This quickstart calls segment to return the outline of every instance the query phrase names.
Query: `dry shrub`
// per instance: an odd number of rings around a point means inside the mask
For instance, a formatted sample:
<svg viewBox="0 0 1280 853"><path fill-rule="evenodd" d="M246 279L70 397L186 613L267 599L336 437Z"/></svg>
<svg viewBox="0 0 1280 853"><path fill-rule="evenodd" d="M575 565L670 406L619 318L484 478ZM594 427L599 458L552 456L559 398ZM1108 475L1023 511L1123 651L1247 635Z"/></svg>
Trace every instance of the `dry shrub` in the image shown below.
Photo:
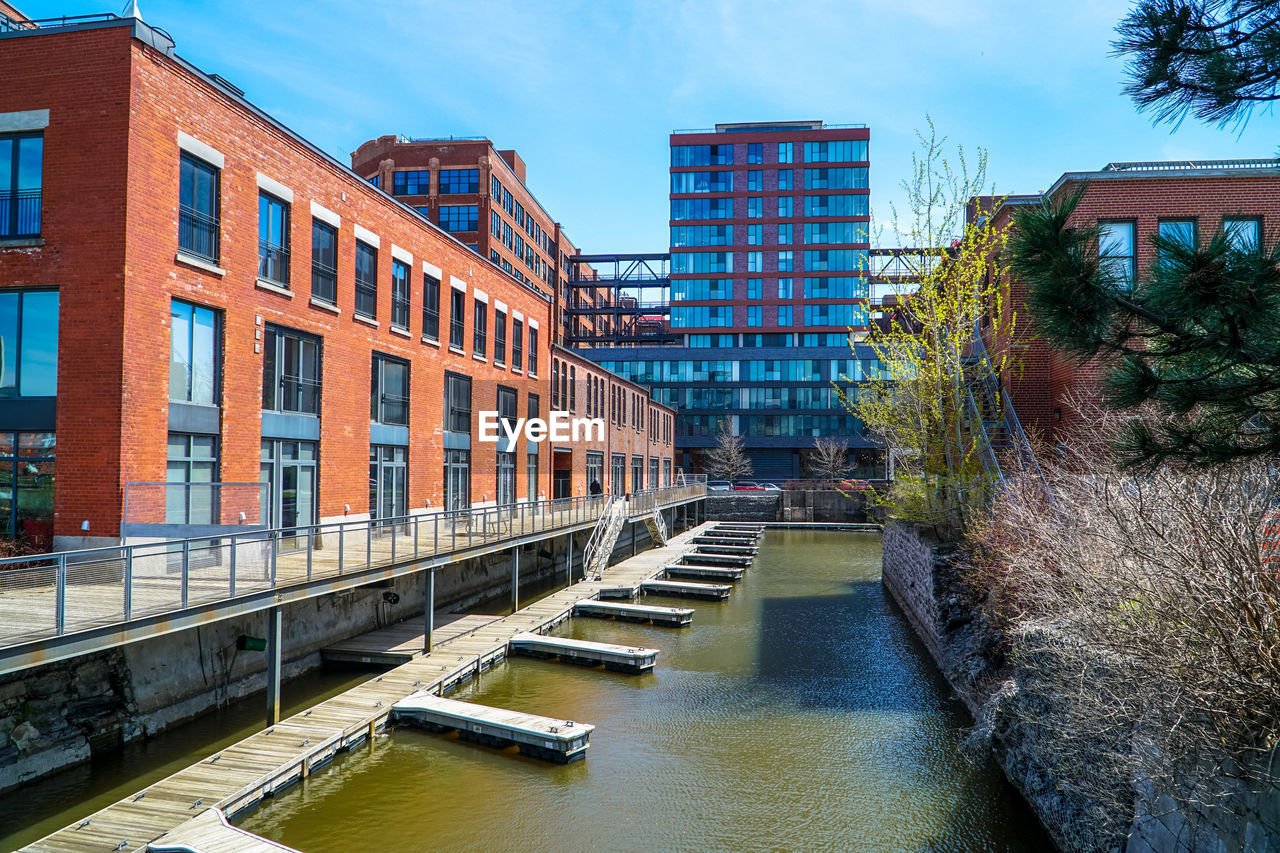
<svg viewBox="0 0 1280 853"><path fill-rule="evenodd" d="M1063 789L1086 799L1124 826L1134 807L1135 788L1149 778L1183 810L1198 815L1237 808L1249 792L1275 792L1280 765L1280 567L1277 535L1280 531L1280 469L1275 459L1255 459L1200 470L1166 464L1154 470L1125 470L1107 447L1123 426L1123 417L1092 407L1087 414L1098 425L1088 439L1060 446L1044 466L1052 496L1047 499L1038 477L1014 476L996 500L990 515L971 530L991 617L1008 633L1018 695L1002 705L1034 737Z"/></svg>

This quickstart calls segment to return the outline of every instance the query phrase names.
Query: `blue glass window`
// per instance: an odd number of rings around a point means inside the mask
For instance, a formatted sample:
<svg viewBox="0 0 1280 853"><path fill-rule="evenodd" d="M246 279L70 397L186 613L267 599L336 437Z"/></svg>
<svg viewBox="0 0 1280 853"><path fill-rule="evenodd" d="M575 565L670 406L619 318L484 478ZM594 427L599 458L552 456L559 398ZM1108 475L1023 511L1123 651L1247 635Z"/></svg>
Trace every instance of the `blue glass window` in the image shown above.
<svg viewBox="0 0 1280 853"><path fill-rule="evenodd" d="M442 169L439 173L439 194L459 194L478 193L479 183L479 169Z"/></svg>
<svg viewBox="0 0 1280 853"><path fill-rule="evenodd" d="M425 195L429 193L430 179L430 172L426 170L414 170L412 171L397 171L393 173L393 195Z"/></svg>
<svg viewBox="0 0 1280 853"><path fill-rule="evenodd" d="M39 134L0 135L0 237L37 237L41 231L42 189L42 161L43 137Z"/></svg>
<svg viewBox="0 0 1280 853"><path fill-rule="evenodd" d="M442 205L439 210L439 225L445 230L452 232L472 232L478 230L478 205Z"/></svg>

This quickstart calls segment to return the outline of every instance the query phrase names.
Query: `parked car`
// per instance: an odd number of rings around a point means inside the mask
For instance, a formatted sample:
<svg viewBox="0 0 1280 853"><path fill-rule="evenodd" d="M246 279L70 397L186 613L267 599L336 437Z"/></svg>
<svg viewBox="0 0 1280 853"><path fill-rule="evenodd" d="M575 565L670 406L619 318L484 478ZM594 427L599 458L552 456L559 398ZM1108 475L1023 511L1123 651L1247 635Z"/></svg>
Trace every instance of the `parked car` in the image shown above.
<svg viewBox="0 0 1280 853"><path fill-rule="evenodd" d="M778 484L767 482L757 482L756 485L766 491L774 491L779 492L783 490Z"/></svg>
<svg viewBox="0 0 1280 853"><path fill-rule="evenodd" d="M753 481L737 481L732 488L736 491L741 490L760 491L764 490L763 486Z"/></svg>
<svg viewBox="0 0 1280 853"><path fill-rule="evenodd" d="M707 482L707 487L708 491L727 491L731 489L731 485L728 481L718 480L711 480Z"/></svg>

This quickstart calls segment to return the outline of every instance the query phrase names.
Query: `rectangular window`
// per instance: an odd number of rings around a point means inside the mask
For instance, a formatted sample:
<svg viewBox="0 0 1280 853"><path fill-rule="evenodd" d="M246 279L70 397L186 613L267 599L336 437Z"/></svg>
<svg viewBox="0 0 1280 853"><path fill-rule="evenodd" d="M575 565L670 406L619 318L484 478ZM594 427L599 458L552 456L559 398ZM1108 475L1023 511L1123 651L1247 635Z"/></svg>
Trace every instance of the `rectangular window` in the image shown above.
<svg viewBox="0 0 1280 853"><path fill-rule="evenodd" d="M761 299L763 296L763 283L762 279L747 279L747 299Z"/></svg>
<svg viewBox="0 0 1280 853"><path fill-rule="evenodd" d="M494 237L501 237L501 231L502 221L498 212L495 210L491 212L491 232Z"/></svg>
<svg viewBox="0 0 1280 853"><path fill-rule="evenodd" d="M429 195L430 179L430 172L426 170L412 170L410 171L397 171L393 173L393 195Z"/></svg>
<svg viewBox="0 0 1280 853"><path fill-rule="evenodd" d="M671 146L671 166L676 167L704 166L713 165L733 165L733 145L695 145L693 146Z"/></svg>
<svg viewBox="0 0 1280 853"><path fill-rule="evenodd" d="M763 163L763 143L748 143L747 148L747 164L759 164Z"/></svg>
<svg viewBox="0 0 1280 853"><path fill-rule="evenodd" d="M1223 219L1223 229L1231 246L1242 252L1257 252L1261 244L1261 219L1256 217L1228 217Z"/></svg>
<svg viewBox="0 0 1280 853"><path fill-rule="evenodd" d="M763 197L749 197L747 200L747 218L761 218L763 215Z"/></svg>
<svg viewBox="0 0 1280 853"><path fill-rule="evenodd" d="M507 317L506 313L495 308L494 317L495 344L494 351L494 360L496 364L505 365L506 361L507 335Z"/></svg>
<svg viewBox="0 0 1280 853"><path fill-rule="evenodd" d="M830 168L805 169L805 189L864 189L868 188L867 177L868 169L864 167L855 168L851 167L828 167Z"/></svg>
<svg viewBox="0 0 1280 853"><path fill-rule="evenodd" d="M312 244L312 297L331 305L336 304L337 273L336 265L337 243L337 230L319 219L313 219Z"/></svg>
<svg viewBox="0 0 1280 853"><path fill-rule="evenodd" d="M691 199L671 199L671 219L676 221L689 220L728 219L733 218L733 211L732 198L695 198Z"/></svg>
<svg viewBox="0 0 1280 853"><path fill-rule="evenodd" d="M371 386L371 420L383 424L399 426L407 426L409 422L409 362L374 352L372 359Z"/></svg>
<svg viewBox="0 0 1280 853"><path fill-rule="evenodd" d="M869 294L869 287L867 278L846 276L814 277L805 279L803 297L807 299L818 299L822 298L843 299L866 298Z"/></svg>
<svg viewBox="0 0 1280 853"><path fill-rule="evenodd" d="M1135 223L1131 221L1100 221L1098 225L1099 229L1099 253L1100 265L1112 284L1123 289L1131 288L1134 282L1135 266Z"/></svg>
<svg viewBox="0 0 1280 853"><path fill-rule="evenodd" d="M781 278L777 280L778 290L778 299L792 299L793 280L790 278Z"/></svg>
<svg viewBox="0 0 1280 853"><path fill-rule="evenodd" d="M171 349L169 398L175 401L211 405L217 405L220 364L220 315L211 309L175 300L171 304Z"/></svg>
<svg viewBox="0 0 1280 853"><path fill-rule="evenodd" d="M0 135L0 238L38 237L41 232L43 135L38 133Z"/></svg>
<svg viewBox="0 0 1280 853"><path fill-rule="evenodd" d="M538 329L530 325L529 331L528 358L528 373L532 376L536 376L538 371Z"/></svg>
<svg viewBox="0 0 1280 853"><path fill-rule="evenodd" d="M751 170L747 172L747 191L763 191L763 172L760 170Z"/></svg>
<svg viewBox="0 0 1280 853"><path fill-rule="evenodd" d="M793 269L793 252L790 250L778 251L777 266L778 272L791 272Z"/></svg>
<svg viewBox="0 0 1280 853"><path fill-rule="evenodd" d="M763 252L746 252L747 268L747 272L759 272L763 271Z"/></svg>
<svg viewBox="0 0 1280 853"><path fill-rule="evenodd" d="M791 326L793 323L793 306L789 305L780 305L778 308L778 314L777 325L780 327Z"/></svg>
<svg viewBox="0 0 1280 853"><path fill-rule="evenodd" d="M1197 223L1195 219L1161 219L1158 225L1158 233L1161 238L1186 248L1194 250L1197 245ZM1161 259L1166 254L1161 250Z"/></svg>
<svg viewBox="0 0 1280 853"><path fill-rule="evenodd" d="M763 226L758 224L747 225L747 245L761 245L763 242Z"/></svg>
<svg viewBox="0 0 1280 853"><path fill-rule="evenodd" d="M491 175L491 197L495 204L500 200L503 188L501 183L496 175Z"/></svg>
<svg viewBox="0 0 1280 853"><path fill-rule="evenodd" d="M471 377L446 371L444 386L445 399L444 404L444 430L452 432L470 434L472 409L471 394Z"/></svg>
<svg viewBox="0 0 1280 853"><path fill-rule="evenodd" d="M671 174L671 193L706 193L710 192L725 193L733 191L733 172L728 170L722 171L679 172Z"/></svg>
<svg viewBox="0 0 1280 853"><path fill-rule="evenodd" d="M762 306L747 306L747 327L758 327L762 325L763 310Z"/></svg>
<svg viewBox="0 0 1280 853"><path fill-rule="evenodd" d="M439 341L439 308L440 280L424 272L423 279L424 290L423 313L423 336L434 341Z"/></svg>
<svg viewBox="0 0 1280 853"><path fill-rule="evenodd" d="M511 354L511 368L518 370L523 369L523 347L524 323L519 319L512 318L512 332L511 339L512 343Z"/></svg>
<svg viewBox="0 0 1280 853"><path fill-rule="evenodd" d="M478 205L442 205L439 209L439 224L441 228L452 233L473 232L478 230Z"/></svg>
<svg viewBox="0 0 1280 853"><path fill-rule="evenodd" d="M392 300L391 327L408 331L409 326L410 306L410 266L398 260L392 260Z"/></svg>
<svg viewBox="0 0 1280 853"><path fill-rule="evenodd" d="M793 143L790 142L778 143L778 163L793 163Z"/></svg>
<svg viewBox="0 0 1280 853"><path fill-rule="evenodd" d="M57 393L58 341L59 337L59 293L55 291L22 291L0 290L0 400L27 397L54 397Z"/></svg>
<svg viewBox="0 0 1280 853"><path fill-rule="evenodd" d="M263 410L314 415L320 415L321 359L321 338L286 328L267 324L264 331L263 352Z"/></svg>
<svg viewBox="0 0 1280 853"><path fill-rule="evenodd" d="M478 193L479 183L479 169L442 169L439 173L439 194L473 194Z"/></svg>
<svg viewBox="0 0 1280 853"><path fill-rule="evenodd" d="M867 142L863 140L836 140L820 142L805 142L805 162L860 162L867 161Z"/></svg>
<svg viewBox="0 0 1280 853"><path fill-rule="evenodd" d="M179 250L217 264L220 256L219 185L220 169L210 164L183 152L180 159L179 238Z"/></svg>
<svg viewBox="0 0 1280 853"><path fill-rule="evenodd" d="M811 271L854 271L867 269L867 250L809 250L805 253L805 269Z"/></svg>
<svg viewBox="0 0 1280 853"><path fill-rule="evenodd" d="M806 222L804 228L804 244L840 244L868 242L867 231L868 223L860 222Z"/></svg>
<svg viewBox="0 0 1280 853"><path fill-rule="evenodd" d="M689 225L687 226L671 226L671 247L725 246L733 244L733 225Z"/></svg>
<svg viewBox="0 0 1280 853"><path fill-rule="evenodd" d="M473 349L473 355L484 357L487 352L487 303L475 299L474 308Z"/></svg>
<svg viewBox="0 0 1280 853"><path fill-rule="evenodd" d="M858 195L836 195L804 196L804 216L869 216L868 202L869 196L858 193Z"/></svg>
<svg viewBox="0 0 1280 853"><path fill-rule="evenodd" d="M167 484L165 521L169 524L212 524L217 520L218 508L214 483L218 481L218 437L214 435L198 435L182 433L169 433L166 472Z"/></svg>
<svg viewBox="0 0 1280 853"><path fill-rule="evenodd" d="M671 282L672 294L672 300L676 302L684 301L729 300L733 298L733 288L731 279L676 279Z"/></svg>
<svg viewBox="0 0 1280 853"><path fill-rule="evenodd" d="M793 214L793 197L789 196L781 196L777 198L778 206L778 218L790 218Z"/></svg>
<svg viewBox="0 0 1280 853"><path fill-rule="evenodd" d="M369 498L370 517L376 519L400 518L407 514L407 450L402 446L370 445Z"/></svg>
<svg viewBox="0 0 1280 853"><path fill-rule="evenodd" d="M708 273L729 273L733 271L732 265L733 253L729 252L691 252L689 253L673 253L671 260L671 272L679 274Z"/></svg>
<svg viewBox="0 0 1280 853"><path fill-rule="evenodd" d="M451 313L450 338L449 343L450 347L460 350L465 349L465 292L456 288L451 288Z"/></svg>
<svg viewBox="0 0 1280 853"><path fill-rule="evenodd" d="M793 225L790 223L780 223L777 227L777 243L780 245L790 245L793 241Z"/></svg>
<svg viewBox="0 0 1280 853"><path fill-rule="evenodd" d="M780 169L778 172L778 177L777 190L791 190L793 187L792 182L793 174L793 170L789 169Z"/></svg>
<svg viewBox="0 0 1280 853"><path fill-rule="evenodd" d="M510 215L514 215L514 198L508 189L503 188L502 202L504 210Z"/></svg>
<svg viewBox="0 0 1280 853"><path fill-rule="evenodd" d="M355 314L372 319L376 318L377 292L376 272L377 268L377 249L357 240L355 263Z"/></svg>

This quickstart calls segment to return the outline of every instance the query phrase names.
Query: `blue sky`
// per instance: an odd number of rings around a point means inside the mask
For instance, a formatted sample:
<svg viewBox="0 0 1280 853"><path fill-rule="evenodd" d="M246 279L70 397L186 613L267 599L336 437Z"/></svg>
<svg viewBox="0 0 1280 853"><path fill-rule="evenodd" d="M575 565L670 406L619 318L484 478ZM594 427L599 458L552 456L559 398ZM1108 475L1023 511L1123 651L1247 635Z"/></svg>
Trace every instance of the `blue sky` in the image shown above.
<svg viewBox="0 0 1280 853"><path fill-rule="evenodd" d="M1113 160L1204 159L1277 156L1280 121L1273 112L1256 113L1244 130L1206 126L1190 118L1178 128L1152 125L1121 92L1123 63L1109 54L1114 25L1129 6L1127 2L1015 3L1008 0L794 0L688 0L672 2L466 0L462 2L199 2L140 0L144 19L172 33L180 56L239 85L250 100L343 161L363 141L383 134L489 136L499 148L516 148L528 165L528 185L584 252L661 251L667 247L668 134L672 129L709 127L717 122L804 119L870 125L872 213L884 220L910 167L914 136L929 114L951 141L989 149L990 173L998 193L1035 192L1065 171L1096 169ZM121 10L89 0L17 0L31 17Z"/></svg>

